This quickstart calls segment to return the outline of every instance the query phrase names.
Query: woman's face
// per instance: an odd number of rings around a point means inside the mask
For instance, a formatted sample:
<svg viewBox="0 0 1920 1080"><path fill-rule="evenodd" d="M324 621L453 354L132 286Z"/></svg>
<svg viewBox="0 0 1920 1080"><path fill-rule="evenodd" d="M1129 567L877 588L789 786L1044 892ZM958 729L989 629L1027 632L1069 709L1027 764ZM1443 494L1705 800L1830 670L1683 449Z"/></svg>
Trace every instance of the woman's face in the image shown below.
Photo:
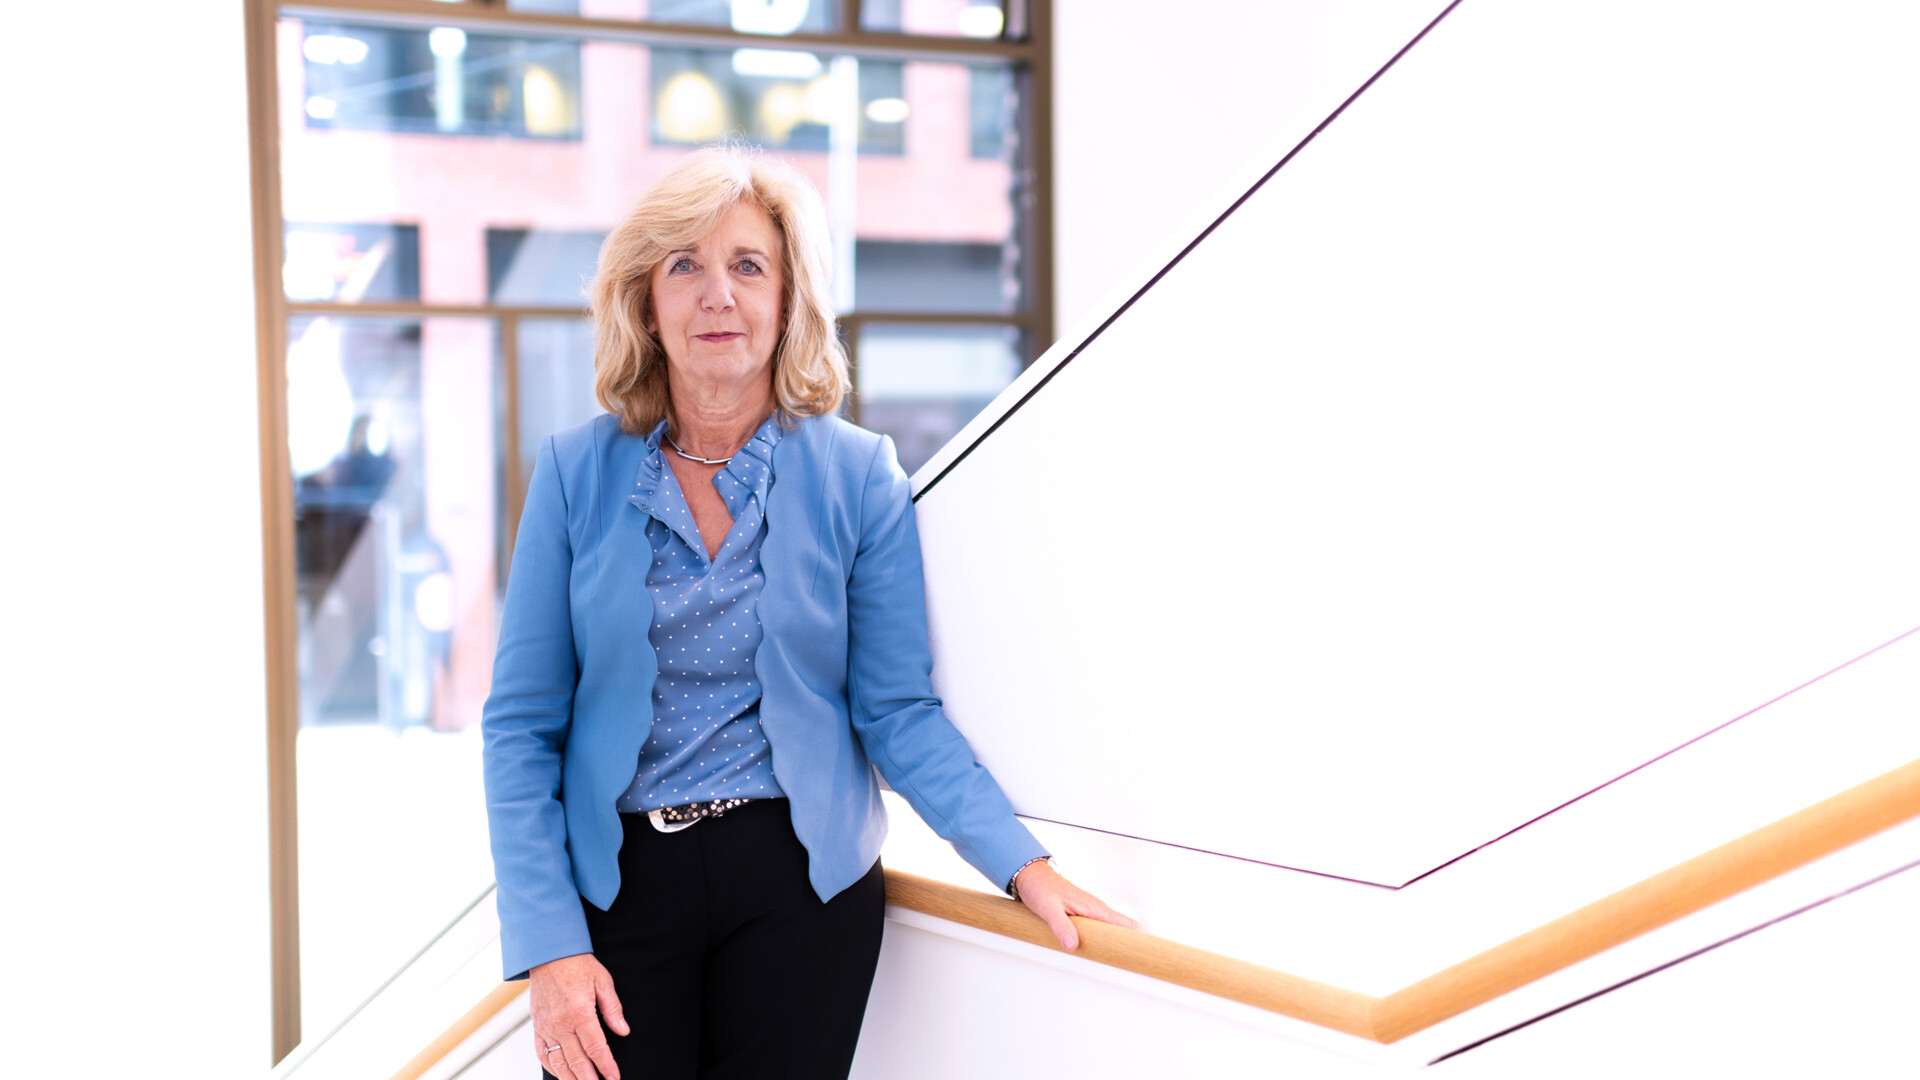
<svg viewBox="0 0 1920 1080"><path fill-rule="evenodd" d="M699 383L728 383L767 378L774 348L785 327L780 236L771 218L762 208L744 201L733 205L712 231L693 246L671 252L655 266L651 281L652 315L648 328L660 338L673 375Z"/></svg>

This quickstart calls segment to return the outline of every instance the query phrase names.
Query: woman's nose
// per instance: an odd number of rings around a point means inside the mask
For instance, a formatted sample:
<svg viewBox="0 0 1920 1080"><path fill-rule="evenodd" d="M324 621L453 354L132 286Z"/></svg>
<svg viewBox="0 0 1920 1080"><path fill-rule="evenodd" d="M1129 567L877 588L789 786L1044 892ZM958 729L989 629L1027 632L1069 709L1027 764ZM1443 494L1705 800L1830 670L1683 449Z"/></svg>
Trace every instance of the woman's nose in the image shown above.
<svg viewBox="0 0 1920 1080"><path fill-rule="evenodd" d="M731 283L724 272L705 274L702 283L702 305L705 309L713 311L725 311L732 307Z"/></svg>

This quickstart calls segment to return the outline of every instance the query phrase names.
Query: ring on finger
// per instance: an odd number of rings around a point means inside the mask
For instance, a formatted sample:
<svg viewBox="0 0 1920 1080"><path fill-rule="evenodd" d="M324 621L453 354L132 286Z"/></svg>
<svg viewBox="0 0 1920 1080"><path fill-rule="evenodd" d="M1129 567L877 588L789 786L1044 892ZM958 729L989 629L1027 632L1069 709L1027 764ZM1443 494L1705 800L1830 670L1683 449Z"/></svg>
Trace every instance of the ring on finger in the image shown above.
<svg viewBox="0 0 1920 1080"><path fill-rule="evenodd" d="M552 1045L554 1046L547 1047L545 1052L549 1054L561 1050L562 1046L558 1044Z"/></svg>

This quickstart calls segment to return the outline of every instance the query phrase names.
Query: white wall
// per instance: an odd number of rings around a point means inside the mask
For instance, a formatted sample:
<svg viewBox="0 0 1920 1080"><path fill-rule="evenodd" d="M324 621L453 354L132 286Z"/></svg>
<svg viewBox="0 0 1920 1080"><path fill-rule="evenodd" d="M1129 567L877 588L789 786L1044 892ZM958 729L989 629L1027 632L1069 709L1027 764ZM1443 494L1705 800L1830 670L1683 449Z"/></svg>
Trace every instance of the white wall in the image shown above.
<svg viewBox="0 0 1920 1080"><path fill-rule="evenodd" d="M1056 328L1063 338L1082 320L1106 316L1133 286L1143 260L1173 240L1189 240L1245 187L1257 162L1271 165L1445 7L1444 0L1190 0L1174 6L1155 0L1054 0L1055 94Z"/></svg>
<svg viewBox="0 0 1920 1080"><path fill-rule="evenodd" d="M8 1075L106 1074L239 1076L264 1069L270 1055L260 531L242 4L120 2L14 5L6 15L12 54L0 71L0 99L9 102L5 280L4 417L0 434L8 475L4 575L5 649L1 649L0 858L5 867L5 980L0 986L1 1071Z"/></svg>

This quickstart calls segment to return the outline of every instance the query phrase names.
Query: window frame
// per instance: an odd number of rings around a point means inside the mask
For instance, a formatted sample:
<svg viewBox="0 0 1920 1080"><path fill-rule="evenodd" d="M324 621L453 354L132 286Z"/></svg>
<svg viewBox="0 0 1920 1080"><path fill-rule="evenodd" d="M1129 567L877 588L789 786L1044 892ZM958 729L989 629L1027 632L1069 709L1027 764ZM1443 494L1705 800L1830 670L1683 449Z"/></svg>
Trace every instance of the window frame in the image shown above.
<svg viewBox="0 0 1920 1080"><path fill-rule="evenodd" d="M354 303L289 301L281 279L286 223L282 214L276 32L281 16L417 27L447 26L524 36L585 37L671 47L779 47L890 60L999 60L1012 64L1020 109L1014 173L1015 235L1025 266L1022 310L1005 314L912 311L848 312L839 319L856 375L861 331L870 324L979 324L1017 327L1031 365L1055 340L1052 171L1052 0L1006 0L1006 28L999 39L935 37L861 30L861 0L835 0L840 31L769 37L708 25L665 24L506 10L504 0L243 0L247 63L262 511L270 899L272 1055L277 1064L301 1043L296 780L296 739L299 721L293 484L288 447L286 359L288 317L300 314L479 317L495 322L502 393L502 521L517 521L525 490L518 439L517 323L523 318L580 317L586 308L494 304L454 305L407 302ZM850 406L852 419L860 418L857 394Z"/></svg>

